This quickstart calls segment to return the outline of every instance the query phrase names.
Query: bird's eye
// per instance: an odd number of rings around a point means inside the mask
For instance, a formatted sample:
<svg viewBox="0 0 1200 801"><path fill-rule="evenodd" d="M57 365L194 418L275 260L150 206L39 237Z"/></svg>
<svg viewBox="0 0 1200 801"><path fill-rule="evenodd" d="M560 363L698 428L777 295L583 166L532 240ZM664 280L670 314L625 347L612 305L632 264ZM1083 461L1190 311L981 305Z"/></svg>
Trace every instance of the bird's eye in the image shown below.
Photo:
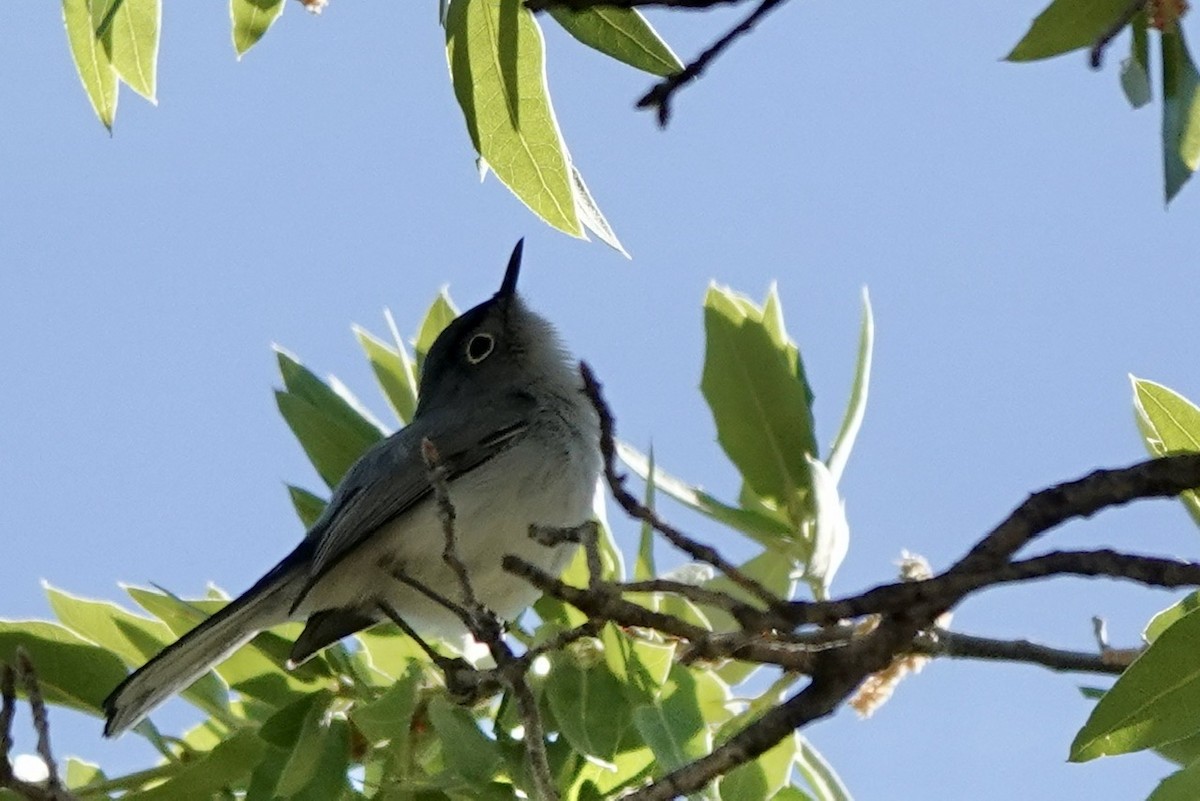
<svg viewBox="0 0 1200 801"><path fill-rule="evenodd" d="M484 333L478 333L471 338L466 349L466 355L469 362L473 364L477 364L489 356L494 349L495 344L495 340L492 335Z"/></svg>

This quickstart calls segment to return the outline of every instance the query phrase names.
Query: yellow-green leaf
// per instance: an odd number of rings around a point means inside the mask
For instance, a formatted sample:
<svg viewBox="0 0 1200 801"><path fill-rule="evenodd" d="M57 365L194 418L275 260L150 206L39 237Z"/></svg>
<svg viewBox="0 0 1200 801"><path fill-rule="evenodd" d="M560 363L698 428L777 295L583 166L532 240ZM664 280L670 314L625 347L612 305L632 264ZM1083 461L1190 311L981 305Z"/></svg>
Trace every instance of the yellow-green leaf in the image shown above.
<svg viewBox="0 0 1200 801"><path fill-rule="evenodd" d="M561 6L551 6L547 11L568 33L582 43L626 64L658 76L666 76L684 69L684 65L638 10L631 8L597 7L576 10Z"/></svg>
<svg viewBox="0 0 1200 801"><path fill-rule="evenodd" d="M501 181L536 214L552 226L579 238L582 234L570 173L570 164L553 111L546 82L543 38L537 22L520 0L452 0L446 19L447 52L453 86L475 149Z"/></svg>
<svg viewBox="0 0 1200 801"><path fill-rule="evenodd" d="M704 305L706 352L701 388L712 412L720 444L756 495L786 508L812 487L806 455L817 456L811 407L813 400L798 351L786 336L772 288L766 307L760 308L744 297L714 285L709 288Z"/></svg>
<svg viewBox="0 0 1200 801"><path fill-rule="evenodd" d="M75 66L95 112L105 127L111 130L117 109L118 95L117 75L108 54L96 33L88 0L63 0L62 9L68 40Z"/></svg>
<svg viewBox="0 0 1200 801"><path fill-rule="evenodd" d="M1137 424L1150 454L1154 456L1193 452L1200 452L1200 409L1187 399L1163 385L1147 380L1137 378L1131 375L1134 393L1134 406ZM1196 522L1200 525L1200 495L1195 491L1186 491L1179 496L1185 507Z"/></svg>
<svg viewBox="0 0 1200 801"><path fill-rule="evenodd" d="M230 9L233 43L239 58L258 42L283 11L284 0L230 0Z"/></svg>
<svg viewBox="0 0 1200 801"><path fill-rule="evenodd" d="M1097 757L1136 751L1179 740L1200 731L1200 662L1195 658L1196 642L1200 640L1200 609L1186 614L1160 634L1148 648L1133 662L1095 706L1088 720L1076 736L1070 750L1070 761L1086 761Z"/></svg>
<svg viewBox="0 0 1200 801"><path fill-rule="evenodd" d="M161 0L123 0L110 18L101 36L114 68L123 81L139 94L151 101L155 102L157 60L161 19Z"/></svg>

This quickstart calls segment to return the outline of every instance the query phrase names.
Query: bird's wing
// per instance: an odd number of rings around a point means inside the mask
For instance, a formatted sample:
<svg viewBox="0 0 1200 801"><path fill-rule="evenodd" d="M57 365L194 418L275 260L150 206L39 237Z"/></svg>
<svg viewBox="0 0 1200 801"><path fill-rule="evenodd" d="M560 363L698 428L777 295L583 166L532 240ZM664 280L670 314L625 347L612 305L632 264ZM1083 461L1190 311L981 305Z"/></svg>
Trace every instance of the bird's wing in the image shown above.
<svg viewBox="0 0 1200 801"><path fill-rule="evenodd" d="M428 469L421 454L422 440L429 439L437 450L440 462L445 467L447 480L451 481L477 467L507 447L529 427L525 415L513 415L510 420L493 421L484 429L467 421L456 421L454 428L443 432L432 432L415 423L373 446L352 466L337 488L325 512L307 535L315 541L308 581L291 608L296 608L318 580L383 526L399 517L433 493Z"/></svg>

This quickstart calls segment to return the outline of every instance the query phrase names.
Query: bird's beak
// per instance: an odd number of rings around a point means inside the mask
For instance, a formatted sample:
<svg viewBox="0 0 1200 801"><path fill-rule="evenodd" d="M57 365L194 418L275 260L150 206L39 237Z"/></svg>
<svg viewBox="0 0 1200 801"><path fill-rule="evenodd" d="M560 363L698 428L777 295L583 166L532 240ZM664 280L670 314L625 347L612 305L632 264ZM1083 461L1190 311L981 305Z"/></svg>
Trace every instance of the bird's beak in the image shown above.
<svg viewBox="0 0 1200 801"><path fill-rule="evenodd" d="M496 294L496 298L506 298L514 296L519 275L523 250L524 239L522 237L516 244L510 257L500 289Z"/></svg>

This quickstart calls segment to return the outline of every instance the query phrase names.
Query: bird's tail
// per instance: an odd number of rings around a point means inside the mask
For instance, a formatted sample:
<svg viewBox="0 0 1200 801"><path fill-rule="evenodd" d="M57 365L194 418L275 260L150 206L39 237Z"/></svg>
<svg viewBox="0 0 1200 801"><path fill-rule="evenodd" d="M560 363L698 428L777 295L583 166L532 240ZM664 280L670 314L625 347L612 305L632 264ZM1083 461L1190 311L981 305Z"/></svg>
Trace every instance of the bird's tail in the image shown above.
<svg viewBox="0 0 1200 801"><path fill-rule="evenodd" d="M125 679L102 703L106 714L105 737L116 736L138 723L155 707L190 684L261 631L287 621L295 595L303 585L306 574L302 567L303 562L293 552L251 588L218 612L202 622Z"/></svg>

